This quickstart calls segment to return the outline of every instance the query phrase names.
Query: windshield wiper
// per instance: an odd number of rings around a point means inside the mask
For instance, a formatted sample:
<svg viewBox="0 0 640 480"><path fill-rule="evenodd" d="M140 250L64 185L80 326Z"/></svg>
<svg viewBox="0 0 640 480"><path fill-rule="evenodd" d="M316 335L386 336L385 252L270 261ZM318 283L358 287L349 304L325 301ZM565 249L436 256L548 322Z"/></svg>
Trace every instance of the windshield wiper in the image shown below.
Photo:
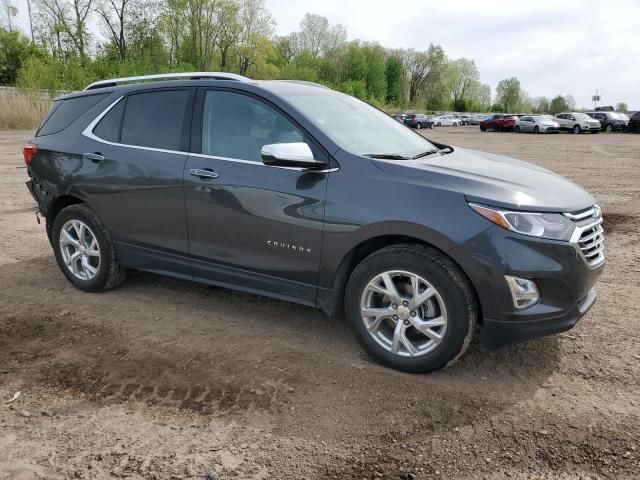
<svg viewBox="0 0 640 480"><path fill-rule="evenodd" d="M409 157L397 154L366 154L362 155L364 156L375 159L383 159L402 160L408 160L412 159Z"/></svg>
<svg viewBox="0 0 640 480"><path fill-rule="evenodd" d="M416 159L420 158L437 153L438 153L439 150L435 149L432 149L418 154L412 157L412 159Z"/></svg>

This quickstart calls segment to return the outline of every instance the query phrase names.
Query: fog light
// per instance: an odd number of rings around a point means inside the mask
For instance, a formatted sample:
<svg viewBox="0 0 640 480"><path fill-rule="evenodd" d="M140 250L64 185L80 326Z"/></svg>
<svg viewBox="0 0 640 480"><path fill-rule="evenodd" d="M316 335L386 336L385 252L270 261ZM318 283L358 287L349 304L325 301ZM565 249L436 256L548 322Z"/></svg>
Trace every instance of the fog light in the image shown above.
<svg viewBox="0 0 640 480"><path fill-rule="evenodd" d="M511 292L514 307L519 310L527 308L537 303L539 299L539 293L536 284L532 281L527 279L505 275L505 278Z"/></svg>

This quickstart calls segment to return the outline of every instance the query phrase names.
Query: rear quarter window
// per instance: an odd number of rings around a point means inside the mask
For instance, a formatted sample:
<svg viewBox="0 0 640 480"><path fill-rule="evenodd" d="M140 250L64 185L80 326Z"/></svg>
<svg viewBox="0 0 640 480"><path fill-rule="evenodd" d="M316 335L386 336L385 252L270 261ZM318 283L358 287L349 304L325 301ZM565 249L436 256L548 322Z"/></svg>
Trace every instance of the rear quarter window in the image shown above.
<svg viewBox="0 0 640 480"><path fill-rule="evenodd" d="M36 136L43 136L58 133L65 129L78 118L96 104L106 97L108 93L97 94L75 97L66 99L56 100L49 113L36 134Z"/></svg>

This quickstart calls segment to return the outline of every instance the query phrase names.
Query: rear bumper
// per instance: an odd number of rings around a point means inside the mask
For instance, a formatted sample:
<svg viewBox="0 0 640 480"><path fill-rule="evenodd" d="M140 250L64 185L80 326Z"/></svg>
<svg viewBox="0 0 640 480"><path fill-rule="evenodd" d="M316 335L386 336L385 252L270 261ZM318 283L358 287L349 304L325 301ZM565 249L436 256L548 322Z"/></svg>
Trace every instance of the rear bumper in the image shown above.
<svg viewBox="0 0 640 480"><path fill-rule="evenodd" d="M559 333L573 328L595 303L597 296L595 288L591 288L585 297L578 302L571 310L561 315L552 318L534 319L520 321L508 320L497 320L485 318L481 334L481 342L486 348L495 349L507 345Z"/></svg>

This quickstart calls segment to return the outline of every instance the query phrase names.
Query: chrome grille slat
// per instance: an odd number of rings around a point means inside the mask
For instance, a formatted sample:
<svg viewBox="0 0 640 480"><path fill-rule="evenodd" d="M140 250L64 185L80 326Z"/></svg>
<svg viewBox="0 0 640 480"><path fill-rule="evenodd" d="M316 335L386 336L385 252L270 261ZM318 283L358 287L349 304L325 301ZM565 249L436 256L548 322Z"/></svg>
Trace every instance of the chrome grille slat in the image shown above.
<svg viewBox="0 0 640 480"><path fill-rule="evenodd" d="M604 230L602 224L602 216L594 217L600 209L595 206L584 211L577 213L568 213L564 215L576 223L576 237L572 240L580 251L585 261L590 267L595 268L604 262ZM588 224L590 217L594 220Z"/></svg>

